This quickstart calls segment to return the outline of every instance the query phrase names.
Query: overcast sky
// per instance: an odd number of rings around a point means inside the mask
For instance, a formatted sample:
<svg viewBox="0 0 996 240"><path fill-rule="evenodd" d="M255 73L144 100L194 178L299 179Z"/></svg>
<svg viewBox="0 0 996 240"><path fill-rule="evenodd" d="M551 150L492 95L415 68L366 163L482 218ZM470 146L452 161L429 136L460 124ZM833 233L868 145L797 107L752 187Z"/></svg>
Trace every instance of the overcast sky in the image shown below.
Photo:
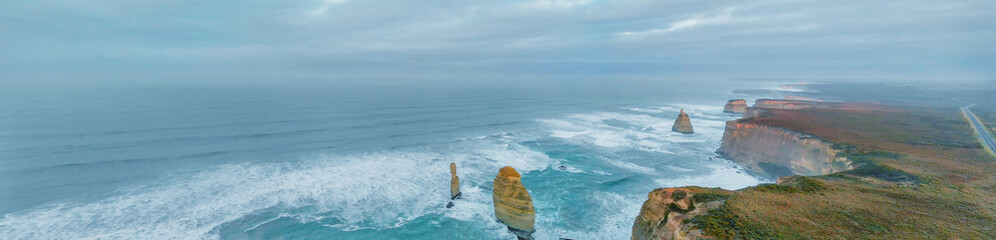
<svg viewBox="0 0 996 240"><path fill-rule="evenodd" d="M130 84L141 85L308 84L374 82L489 82L511 80L633 79L672 81L694 79L875 79L950 80L996 82L996 1L653 1L544 0L534 1L400 1L332 0L277 1L177 0L32 0L3 2L0 6L0 82L19 84Z"/></svg>

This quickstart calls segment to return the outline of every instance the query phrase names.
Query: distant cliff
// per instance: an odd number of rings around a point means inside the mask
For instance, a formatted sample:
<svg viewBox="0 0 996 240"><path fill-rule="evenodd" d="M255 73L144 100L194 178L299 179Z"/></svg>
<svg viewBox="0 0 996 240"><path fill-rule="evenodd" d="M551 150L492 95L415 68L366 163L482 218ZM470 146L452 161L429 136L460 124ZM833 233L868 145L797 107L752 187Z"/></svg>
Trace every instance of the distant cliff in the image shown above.
<svg viewBox="0 0 996 240"><path fill-rule="evenodd" d="M724 112L727 113L744 113L747 107L746 100L742 99L732 99L734 100L729 100L724 107Z"/></svg>
<svg viewBox="0 0 996 240"><path fill-rule="evenodd" d="M799 109L810 108L814 106L818 102L814 102L794 100L768 99L757 99L753 107L758 108L788 109Z"/></svg>
<svg viewBox="0 0 996 240"><path fill-rule="evenodd" d="M849 106L847 103L839 102L813 101L803 100L777 99L757 99L752 107L755 108L782 109L796 109L819 108L844 108Z"/></svg>
<svg viewBox="0 0 996 240"><path fill-rule="evenodd" d="M770 126L748 123L743 120L733 120L727 122L721 145L718 152L753 171L773 179L789 175L817 175L826 174L853 169L852 162L846 158L837 156L838 150L833 149L832 144L807 134L800 133Z"/></svg>

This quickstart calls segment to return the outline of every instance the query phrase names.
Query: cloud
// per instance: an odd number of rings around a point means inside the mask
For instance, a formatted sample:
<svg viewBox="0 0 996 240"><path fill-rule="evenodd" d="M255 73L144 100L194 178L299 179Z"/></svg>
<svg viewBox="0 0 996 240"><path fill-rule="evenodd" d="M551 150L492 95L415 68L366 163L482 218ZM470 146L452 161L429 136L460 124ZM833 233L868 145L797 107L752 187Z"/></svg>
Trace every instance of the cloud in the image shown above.
<svg viewBox="0 0 996 240"><path fill-rule="evenodd" d="M734 20L731 15L731 11L726 11L723 13L718 15L706 17L707 16L699 16L673 22L667 28L658 28L642 31L630 31L617 33L621 39L643 39L652 36L666 34L682 30L709 25L730 23Z"/></svg>
<svg viewBox="0 0 996 240"><path fill-rule="evenodd" d="M527 9L552 10L565 9L570 9L584 6L590 4L593 0L538 0L536 1L531 1L520 3L520 7Z"/></svg>
<svg viewBox="0 0 996 240"><path fill-rule="evenodd" d="M323 15L331 8L336 5L346 2L348 0L322 0L321 5L317 8L316 8L309 12L310 14L314 16L319 15Z"/></svg>
<svg viewBox="0 0 996 240"><path fill-rule="evenodd" d="M3 82L128 82L135 78L154 82L219 82L249 79L260 82L306 81L317 82L340 79L472 78L514 79L525 78L618 78L675 79L667 76L751 77L871 76L904 77L984 78L995 75L990 65L996 53L996 34L990 26L996 21L996 2L980 0L946 2L911 0L898 4L876 1L837 2L815 1L782 1L728 2L623 0L619 1L570 0L480 1L372 1L316 0L307 1L221 0L198 6L183 4L190 0L145 1L95 0L84 3L70 2L54 5L46 1L13 1L0 10L0 54Z"/></svg>

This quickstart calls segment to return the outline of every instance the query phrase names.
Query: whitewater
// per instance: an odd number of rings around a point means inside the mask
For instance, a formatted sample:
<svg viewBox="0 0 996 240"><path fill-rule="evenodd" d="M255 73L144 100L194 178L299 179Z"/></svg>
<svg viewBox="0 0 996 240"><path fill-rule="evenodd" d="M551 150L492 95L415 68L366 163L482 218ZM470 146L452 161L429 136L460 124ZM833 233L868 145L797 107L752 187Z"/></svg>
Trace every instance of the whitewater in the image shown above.
<svg viewBox="0 0 996 240"><path fill-rule="evenodd" d="M736 86L694 91L663 85L637 87L529 88L371 88L353 89L245 88L52 90L4 90L0 111L0 239L515 239L494 217L491 199L491 183L501 166L515 166L532 196L537 214L536 239L626 239L646 194L654 188L692 185L737 189L769 181L751 176L740 167L716 154L726 122L740 116L721 112L727 98L757 98L731 92ZM457 163L463 196L448 210L450 162ZM682 108L690 115L696 134L686 135L670 131L672 122Z"/></svg>

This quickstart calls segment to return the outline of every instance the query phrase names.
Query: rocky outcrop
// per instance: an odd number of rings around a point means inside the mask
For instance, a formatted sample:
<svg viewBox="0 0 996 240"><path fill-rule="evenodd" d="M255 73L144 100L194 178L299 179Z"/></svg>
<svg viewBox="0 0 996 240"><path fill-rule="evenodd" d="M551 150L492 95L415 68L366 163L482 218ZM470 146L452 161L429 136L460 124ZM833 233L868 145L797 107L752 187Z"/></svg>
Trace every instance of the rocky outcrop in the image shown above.
<svg viewBox="0 0 996 240"><path fill-rule="evenodd" d="M721 145L718 152L738 163L759 174L773 179L789 175L817 175L826 174L853 169L853 163L846 158L836 156L840 150L833 149L832 144L810 135L770 126L748 123L742 120L727 121Z"/></svg>
<svg viewBox="0 0 996 240"><path fill-rule="evenodd" d="M508 226L508 229L514 233L520 239L532 239L532 233L534 232L535 212L529 193L522 184L520 175L513 167L507 166L501 168L493 183L493 199L495 214L498 220Z"/></svg>
<svg viewBox="0 0 996 240"><path fill-rule="evenodd" d="M679 114L673 125L672 130L673 131L688 134L694 133L693 128L690 122L690 119L686 113L682 109Z"/></svg>
<svg viewBox="0 0 996 240"><path fill-rule="evenodd" d="M727 113L742 113L746 112L747 104L746 100L742 99L732 99L734 100L729 100L724 107L724 112Z"/></svg>
<svg viewBox="0 0 996 240"><path fill-rule="evenodd" d="M640 211L633 225L631 240L697 239L702 236L702 231L692 225L683 221L705 213L722 205L724 201L722 198L714 198L696 197L700 192L687 188L659 188L650 192Z"/></svg>
<svg viewBox="0 0 996 240"><path fill-rule="evenodd" d="M451 179L451 200L453 200L457 199L461 197L461 194L459 186L459 178L456 174L456 167L455 163L451 163L450 165ZM450 208L454 205L452 201L445 207Z"/></svg>

